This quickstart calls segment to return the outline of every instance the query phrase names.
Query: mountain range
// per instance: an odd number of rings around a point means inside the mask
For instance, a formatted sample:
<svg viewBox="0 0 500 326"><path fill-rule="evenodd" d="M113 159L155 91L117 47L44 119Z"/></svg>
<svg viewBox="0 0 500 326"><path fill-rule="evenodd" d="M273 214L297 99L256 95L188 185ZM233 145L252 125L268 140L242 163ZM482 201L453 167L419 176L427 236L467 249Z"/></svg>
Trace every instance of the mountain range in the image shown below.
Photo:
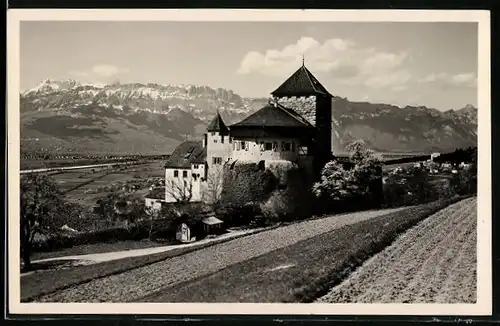
<svg viewBox="0 0 500 326"><path fill-rule="evenodd" d="M53 80L47 79L36 87L22 92L20 96L21 128L21 150L25 152L33 151L103 153L136 153L153 154L170 153L182 140L200 137L218 110L227 124L235 123L262 107L268 102L268 98L245 98L230 90L219 88L215 89L207 86L144 84L137 83L100 85L94 84L82 84L74 80ZM442 111L422 106L407 106L403 108L387 104L376 104L365 102L354 102L336 96L333 100L333 152L343 151L345 144L356 139L363 139L373 149L384 152L423 152L452 150L459 147L477 146L477 109L471 105L456 110Z"/></svg>

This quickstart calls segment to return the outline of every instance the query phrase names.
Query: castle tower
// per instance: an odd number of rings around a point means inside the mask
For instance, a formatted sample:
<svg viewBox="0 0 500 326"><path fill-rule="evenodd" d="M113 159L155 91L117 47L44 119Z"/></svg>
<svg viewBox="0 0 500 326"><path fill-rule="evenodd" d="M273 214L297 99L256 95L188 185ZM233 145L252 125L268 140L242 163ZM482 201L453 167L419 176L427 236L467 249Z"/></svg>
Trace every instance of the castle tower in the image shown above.
<svg viewBox="0 0 500 326"><path fill-rule="evenodd" d="M229 135L229 128L227 127L218 111L216 115L207 128L207 132L205 135L203 142L204 147L206 147L207 155L207 159L208 171L214 166L221 166L229 159L231 152L232 146L231 141Z"/></svg>
<svg viewBox="0 0 500 326"><path fill-rule="evenodd" d="M303 62L301 67L273 92L271 94L274 100L285 107L292 109L305 118L316 128L314 143L309 145L311 153L314 157L314 167L317 172L332 158L332 99L333 97L305 66Z"/></svg>

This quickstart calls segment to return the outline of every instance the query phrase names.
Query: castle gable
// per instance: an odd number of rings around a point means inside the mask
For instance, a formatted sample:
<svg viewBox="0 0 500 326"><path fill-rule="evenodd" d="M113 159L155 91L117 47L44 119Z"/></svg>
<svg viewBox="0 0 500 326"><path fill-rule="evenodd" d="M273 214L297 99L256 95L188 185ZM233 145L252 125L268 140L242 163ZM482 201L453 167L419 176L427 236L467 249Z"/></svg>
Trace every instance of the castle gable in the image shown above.
<svg viewBox="0 0 500 326"><path fill-rule="evenodd" d="M310 123L305 120L301 116L291 109L285 108L277 104L277 105L269 104L259 110L238 123L231 125L231 128L238 127L284 127L293 128L298 127L305 128L312 127Z"/></svg>
<svg viewBox="0 0 500 326"><path fill-rule="evenodd" d="M326 89L308 69L303 65L273 92L271 94L276 97L299 96L310 96L315 95L332 96Z"/></svg>

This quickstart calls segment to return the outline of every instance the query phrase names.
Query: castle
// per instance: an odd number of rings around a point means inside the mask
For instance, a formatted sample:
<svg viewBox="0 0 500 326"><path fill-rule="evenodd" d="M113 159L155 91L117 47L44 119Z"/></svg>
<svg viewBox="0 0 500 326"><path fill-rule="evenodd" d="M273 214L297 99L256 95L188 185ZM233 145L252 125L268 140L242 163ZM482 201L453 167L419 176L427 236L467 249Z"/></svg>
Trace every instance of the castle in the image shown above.
<svg viewBox="0 0 500 326"><path fill-rule="evenodd" d="M302 63L301 67L286 80L272 93L268 104L240 122L227 126L218 112L209 125L202 141L185 141L176 148L165 164L165 202L192 201L207 201L207 193L211 191L221 191L221 189L207 189L211 187L221 188L221 186L210 186L210 180L216 173L220 175L223 165L234 162L249 162L262 163L266 166L280 162L291 162L308 169L317 174L332 157L332 96L325 88Z"/></svg>

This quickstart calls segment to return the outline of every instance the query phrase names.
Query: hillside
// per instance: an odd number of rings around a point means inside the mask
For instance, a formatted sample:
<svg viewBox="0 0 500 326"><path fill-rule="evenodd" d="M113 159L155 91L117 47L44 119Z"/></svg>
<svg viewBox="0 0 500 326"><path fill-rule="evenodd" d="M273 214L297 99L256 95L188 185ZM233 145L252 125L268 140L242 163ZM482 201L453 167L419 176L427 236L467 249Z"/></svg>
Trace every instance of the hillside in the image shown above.
<svg viewBox="0 0 500 326"><path fill-rule="evenodd" d="M224 89L214 89L207 86L181 85L139 84L84 85L72 80L61 81L45 80L38 86L21 94L21 146L23 151L47 151L105 153L170 153L177 144L186 139L200 136L218 109L228 124L236 122L268 103L266 98L258 99L243 98L232 91ZM392 105L361 102L352 102L342 98L335 98L333 108L334 151L342 151L345 144L354 139L363 139L374 149L386 152L416 152L454 149L458 147L475 146L477 141L477 109L469 105L462 109L443 112L425 107L408 107L400 108Z"/></svg>

